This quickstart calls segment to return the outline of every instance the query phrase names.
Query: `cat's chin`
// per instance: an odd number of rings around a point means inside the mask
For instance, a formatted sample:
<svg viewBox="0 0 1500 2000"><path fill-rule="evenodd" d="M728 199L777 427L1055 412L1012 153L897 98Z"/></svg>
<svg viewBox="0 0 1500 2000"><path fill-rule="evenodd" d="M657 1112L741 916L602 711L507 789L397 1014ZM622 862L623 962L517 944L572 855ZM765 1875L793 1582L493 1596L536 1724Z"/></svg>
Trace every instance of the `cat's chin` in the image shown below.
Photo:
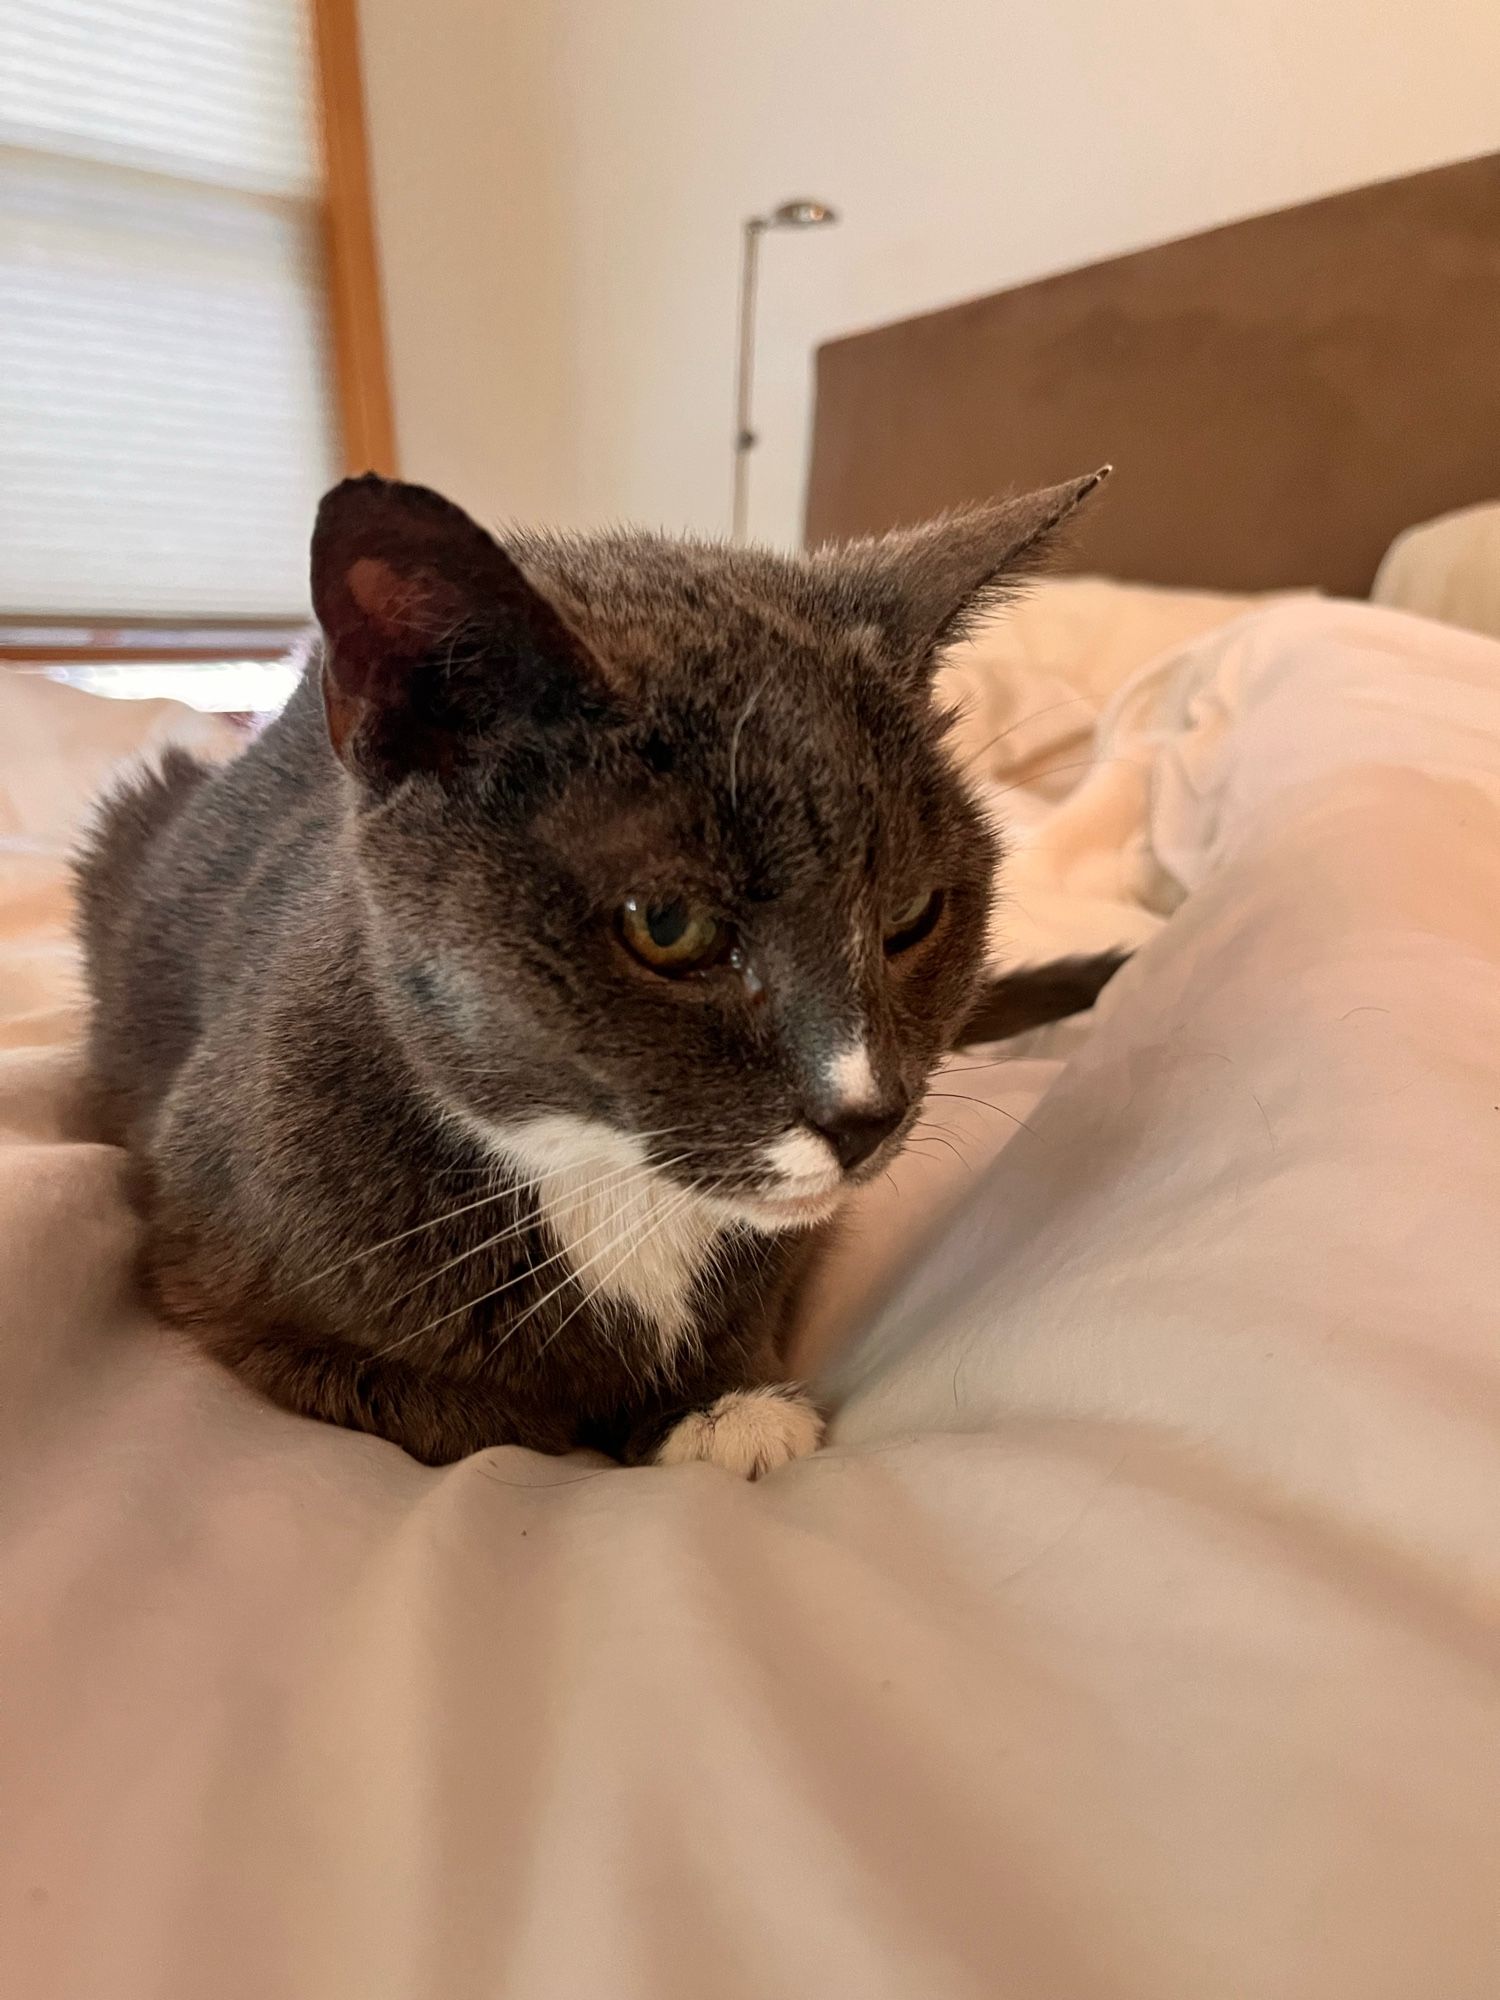
<svg viewBox="0 0 1500 2000"><path fill-rule="evenodd" d="M837 1213L848 1193L847 1187L841 1185L831 1190L809 1193L748 1194L716 1199L713 1206L728 1220L764 1234L810 1229L827 1222Z"/></svg>

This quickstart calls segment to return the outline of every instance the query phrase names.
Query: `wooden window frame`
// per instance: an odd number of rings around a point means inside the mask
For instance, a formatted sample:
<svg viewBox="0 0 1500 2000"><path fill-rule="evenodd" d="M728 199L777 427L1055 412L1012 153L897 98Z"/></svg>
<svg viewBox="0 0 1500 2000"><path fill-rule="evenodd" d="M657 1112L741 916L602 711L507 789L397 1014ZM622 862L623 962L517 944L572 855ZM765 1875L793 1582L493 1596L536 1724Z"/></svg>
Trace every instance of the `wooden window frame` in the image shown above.
<svg viewBox="0 0 1500 2000"><path fill-rule="evenodd" d="M370 181L367 126L357 0L304 0L311 8L324 172L323 214L328 304L344 466L348 473L371 471L394 476L396 459L383 308Z"/></svg>
<svg viewBox="0 0 1500 2000"><path fill-rule="evenodd" d="M302 0L310 15L323 173L320 219L325 271L324 299L329 331L341 458L346 473L373 471L394 476L396 460L383 309L372 200L357 0ZM72 616L0 619L0 661L41 665L160 660L178 663L280 659L307 624L299 620L171 619L93 620Z"/></svg>

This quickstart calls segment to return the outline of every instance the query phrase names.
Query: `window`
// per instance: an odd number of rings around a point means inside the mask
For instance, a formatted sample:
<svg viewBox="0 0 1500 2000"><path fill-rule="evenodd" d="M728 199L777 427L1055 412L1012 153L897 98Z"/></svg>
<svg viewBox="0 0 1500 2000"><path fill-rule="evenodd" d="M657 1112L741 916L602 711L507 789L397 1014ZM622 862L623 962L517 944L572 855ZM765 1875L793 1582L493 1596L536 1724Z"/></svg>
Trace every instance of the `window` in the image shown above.
<svg viewBox="0 0 1500 2000"><path fill-rule="evenodd" d="M226 0L21 0L0 10L0 650L12 658L273 657L306 616L306 544L316 496L346 467L390 469L391 443L365 170L354 1Z"/></svg>

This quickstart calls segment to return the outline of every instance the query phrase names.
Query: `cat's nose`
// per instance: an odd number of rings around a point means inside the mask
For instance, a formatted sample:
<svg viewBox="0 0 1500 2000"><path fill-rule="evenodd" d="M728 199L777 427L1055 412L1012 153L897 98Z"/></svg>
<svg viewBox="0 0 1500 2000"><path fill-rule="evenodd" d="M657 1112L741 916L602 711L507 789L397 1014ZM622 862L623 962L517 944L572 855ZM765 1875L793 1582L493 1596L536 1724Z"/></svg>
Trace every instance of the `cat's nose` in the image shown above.
<svg viewBox="0 0 1500 2000"><path fill-rule="evenodd" d="M905 1106L897 1106L875 1110L849 1110L809 1121L812 1127L830 1146L844 1171L850 1172L871 1156L900 1125L905 1115Z"/></svg>

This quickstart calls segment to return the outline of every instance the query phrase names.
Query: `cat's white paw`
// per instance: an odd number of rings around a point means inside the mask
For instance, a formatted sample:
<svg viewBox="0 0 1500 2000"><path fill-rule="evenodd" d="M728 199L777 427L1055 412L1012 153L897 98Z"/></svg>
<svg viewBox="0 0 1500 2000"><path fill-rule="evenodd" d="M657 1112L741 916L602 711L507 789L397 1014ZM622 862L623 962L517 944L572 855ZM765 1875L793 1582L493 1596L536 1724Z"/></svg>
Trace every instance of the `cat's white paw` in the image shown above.
<svg viewBox="0 0 1500 2000"><path fill-rule="evenodd" d="M773 1385L727 1393L706 1409L688 1414L669 1431L656 1453L657 1464L712 1463L741 1478L754 1479L792 1460L813 1453L822 1439L823 1420L800 1391L789 1385Z"/></svg>

